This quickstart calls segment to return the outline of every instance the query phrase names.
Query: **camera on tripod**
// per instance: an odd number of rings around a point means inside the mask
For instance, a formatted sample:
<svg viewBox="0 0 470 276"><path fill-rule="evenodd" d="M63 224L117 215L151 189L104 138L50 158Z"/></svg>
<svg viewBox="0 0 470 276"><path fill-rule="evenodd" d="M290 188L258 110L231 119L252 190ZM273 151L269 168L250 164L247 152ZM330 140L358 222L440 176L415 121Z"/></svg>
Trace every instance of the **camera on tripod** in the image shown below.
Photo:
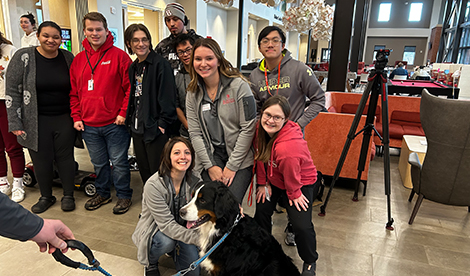
<svg viewBox="0 0 470 276"><path fill-rule="evenodd" d="M383 70L386 66L388 62L388 57L393 50L391 49L381 49L377 51L376 58L375 69L378 70Z"/></svg>

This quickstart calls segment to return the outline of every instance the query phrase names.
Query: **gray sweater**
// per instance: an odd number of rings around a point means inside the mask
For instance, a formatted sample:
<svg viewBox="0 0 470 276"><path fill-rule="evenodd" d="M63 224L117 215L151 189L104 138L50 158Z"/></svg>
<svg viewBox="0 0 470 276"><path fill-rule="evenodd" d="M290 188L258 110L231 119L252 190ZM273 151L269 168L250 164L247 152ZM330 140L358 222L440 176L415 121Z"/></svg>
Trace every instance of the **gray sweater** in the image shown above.
<svg viewBox="0 0 470 276"><path fill-rule="evenodd" d="M9 131L22 130L26 133L17 137L19 144L34 151L38 151L38 112L36 86L36 64L35 51L36 47L26 47L18 50L12 58L9 64L6 74L6 103L9 125ZM69 68L74 58L72 53L63 49L59 49L63 54L67 63Z"/></svg>
<svg viewBox="0 0 470 276"><path fill-rule="evenodd" d="M299 61L292 58L290 53L287 49L283 51L284 56L281 62L281 71L279 75L278 67L272 70L267 72L268 83L270 92L273 96L277 93L287 98L291 106L291 112L290 119L298 123L303 128L323 110L325 106L325 95L320 85L311 68ZM266 83L265 72L265 62L264 58L259 64L257 68L253 70L250 76L251 86L256 99L258 110L260 110L265 101L271 96L268 91ZM310 99L310 104L305 111L306 98ZM279 78L279 90L278 87L278 76Z"/></svg>
<svg viewBox="0 0 470 276"><path fill-rule="evenodd" d="M31 213L20 205L11 200L4 194L0 193L0 236L18 240L25 241L32 238L38 234L42 228L44 223L43 219L36 215Z"/></svg>
<svg viewBox="0 0 470 276"><path fill-rule="evenodd" d="M227 153L229 157L226 167L235 172L253 165L254 157L254 153L252 147L252 141L255 133L256 125L256 107L255 100L248 84L242 78L230 78L226 77L221 74L220 79L221 84L220 99L217 107L218 117L223 128L226 148ZM214 148L211 142L209 133L202 114L202 107L203 91L200 85L196 92L188 92L186 98L186 109L190 138L196 152L197 160L206 170L216 165L213 156Z"/></svg>
<svg viewBox="0 0 470 276"><path fill-rule="evenodd" d="M138 222L135 230L132 236L132 240L137 247L137 258L140 263L145 266L149 266L148 255L152 237L159 231L174 240L182 241L187 244L192 244L197 245L198 239L198 231L187 229L176 222L173 213L173 197L169 185L171 185L169 176L160 176L158 172L149 178L144 187L142 199L142 209L141 216ZM201 180L197 177L193 175L184 182L187 202L190 201L192 192L195 187Z"/></svg>

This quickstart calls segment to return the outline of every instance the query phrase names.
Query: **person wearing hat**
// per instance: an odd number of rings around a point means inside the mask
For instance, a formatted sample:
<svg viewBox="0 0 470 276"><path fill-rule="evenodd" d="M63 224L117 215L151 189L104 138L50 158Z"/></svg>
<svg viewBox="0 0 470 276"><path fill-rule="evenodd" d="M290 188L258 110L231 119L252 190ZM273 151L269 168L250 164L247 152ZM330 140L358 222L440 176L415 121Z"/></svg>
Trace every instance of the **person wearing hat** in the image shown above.
<svg viewBox="0 0 470 276"><path fill-rule="evenodd" d="M181 63L175 50L174 43L175 39L177 35L182 33L190 35L195 40L203 37L199 35L192 29L187 30L186 27L189 21L185 14L184 8L181 4L177 3L169 3L166 7L164 13L165 23L167 27L170 32L170 36L166 38L159 42L155 49L155 51L169 61L175 75Z"/></svg>

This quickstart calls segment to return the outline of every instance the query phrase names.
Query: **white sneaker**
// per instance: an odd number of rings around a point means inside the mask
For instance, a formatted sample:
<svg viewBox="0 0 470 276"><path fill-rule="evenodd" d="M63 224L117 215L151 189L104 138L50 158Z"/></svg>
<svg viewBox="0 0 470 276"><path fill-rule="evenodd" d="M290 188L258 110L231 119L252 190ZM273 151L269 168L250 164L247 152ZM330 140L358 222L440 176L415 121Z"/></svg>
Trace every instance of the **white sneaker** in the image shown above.
<svg viewBox="0 0 470 276"><path fill-rule="evenodd" d="M6 195L10 195L11 193L11 186L7 183L5 184L0 185L0 192Z"/></svg>
<svg viewBox="0 0 470 276"><path fill-rule="evenodd" d="M23 188L18 187L14 187L12 190L12 195L11 199L14 201L18 203L24 200L25 194L25 192Z"/></svg>

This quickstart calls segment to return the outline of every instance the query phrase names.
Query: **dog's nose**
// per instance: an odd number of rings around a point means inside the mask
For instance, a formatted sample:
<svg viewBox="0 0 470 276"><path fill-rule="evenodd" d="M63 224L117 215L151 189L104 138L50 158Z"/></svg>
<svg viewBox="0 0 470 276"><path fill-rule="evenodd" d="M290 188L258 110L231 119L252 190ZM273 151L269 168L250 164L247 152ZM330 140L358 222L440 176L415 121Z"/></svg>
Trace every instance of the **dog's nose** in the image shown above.
<svg viewBox="0 0 470 276"><path fill-rule="evenodd" d="M180 212L180 216L183 217L186 215L187 211L185 209L181 209Z"/></svg>

